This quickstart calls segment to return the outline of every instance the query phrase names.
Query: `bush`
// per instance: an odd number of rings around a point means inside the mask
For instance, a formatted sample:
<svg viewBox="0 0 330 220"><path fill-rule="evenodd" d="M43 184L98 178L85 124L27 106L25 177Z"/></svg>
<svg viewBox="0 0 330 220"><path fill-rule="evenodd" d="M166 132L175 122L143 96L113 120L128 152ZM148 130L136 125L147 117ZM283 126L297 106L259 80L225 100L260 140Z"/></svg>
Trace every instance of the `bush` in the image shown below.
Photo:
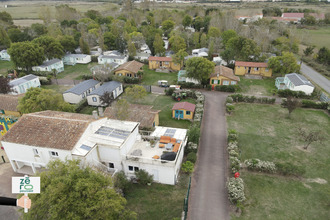
<svg viewBox="0 0 330 220"><path fill-rule="evenodd" d="M165 94L168 96L172 96L173 93L175 89L173 88L169 88L165 89Z"/></svg>
<svg viewBox="0 0 330 220"><path fill-rule="evenodd" d="M149 183L152 183L153 181L153 175L151 175L146 171L142 169L139 169L141 170L135 172L136 178L137 178L139 183L143 185L145 185Z"/></svg>
<svg viewBox="0 0 330 220"><path fill-rule="evenodd" d="M79 113L84 107L88 106L87 98L84 99L77 104L76 104L75 108L75 112Z"/></svg>
<svg viewBox="0 0 330 220"><path fill-rule="evenodd" d="M49 78L43 77L39 77L40 83L42 85L50 85L51 84L51 80L47 79Z"/></svg>
<svg viewBox="0 0 330 220"><path fill-rule="evenodd" d="M301 91L294 91L287 89L283 90L278 90L278 93L279 97L284 97L286 98L290 96L292 97L299 98L303 98L308 99L317 98L318 94L318 93L315 89L314 91L311 95L307 95L307 94Z"/></svg>
<svg viewBox="0 0 330 220"><path fill-rule="evenodd" d="M258 159L248 159L250 160L245 160L244 162L249 170L254 170L264 172L275 173L276 171L276 167L274 163L272 162L266 161L262 161Z"/></svg>
<svg viewBox="0 0 330 220"><path fill-rule="evenodd" d="M93 77L93 75L89 74L84 74L83 76L82 74L82 79L85 80L92 79Z"/></svg>
<svg viewBox="0 0 330 220"><path fill-rule="evenodd" d="M114 187L115 187L122 190L124 194L126 192L128 192L126 191L130 188L131 184L129 180L127 178L124 172L125 171L121 171L116 173L113 180L114 180Z"/></svg>
<svg viewBox="0 0 330 220"><path fill-rule="evenodd" d="M211 91L212 90L212 86L211 85L207 85L207 90Z"/></svg>
<svg viewBox="0 0 330 220"><path fill-rule="evenodd" d="M244 184L243 179L239 178L237 178L231 177L227 183L228 193L229 199L233 204L237 204L239 202L244 202L246 198L245 199L244 188Z"/></svg>
<svg viewBox="0 0 330 220"><path fill-rule="evenodd" d="M200 132L200 128L196 126L191 126L188 131L188 142L192 142L198 145L199 144Z"/></svg>
<svg viewBox="0 0 330 220"><path fill-rule="evenodd" d="M187 156L187 161L189 161L193 163L195 163L197 159L197 156L195 152L190 152Z"/></svg>
<svg viewBox="0 0 330 220"><path fill-rule="evenodd" d="M284 175L288 175L303 176L301 175L305 174L306 170L304 167L300 167L293 164L289 162L285 162L287 163L276 163L276 167L278 172Z"/></svg>
<svg viewBox="0 0 330 220"><path fill-rule="evenodd" d="M186 161L186 162L182 164L182 168L181 168L183 172L187 173L188 174L192 173L194 170L194 164L192 162L188 161Z"/></svg>
<svg viewBox="0 0 330 220"><path fill-rule="evenodd" d="M226 103L233 103L233 98L229 96L229 97L226 98Z"/></svg>
<svg viewBox="0 0 330 220"><path fill-rule="evenodd" d="M239 89L238 85L217 85L216 87L215 85L215 90L218 91L227 92L231 92L233 93L239 90Z"/></svg>
<svg viewBox="0 0 330 220"><path fill-rule="evenodd" d="M203 85L199 84L195 84L191 82L178 82L178 85L180 85L182 89L183 88L189 88L202 89L203 87Z"/></svg>
<svg viewBox="0 0 330 220"><path fill-rule="evenodd" d="M238 157L236 157L230 156L229 158L230 164L230 168L232 173L235 173L239 171L240 169L240 161Z"/></svg>
<svg viewBox="0 0 330 220"><path fill-rule="evenodd" d="M252 103L257 102L255 103L270 104L274 104L276 100L275 98L271 98L263 97L258 98L254 96L245 96L241 94L234 94L229 96L234 100L232 101L239 102L243 102Z"/></svg>
<svg viewBox="0 0 330 220"><path fill-rule="evenodd" d="M327 109L329 105L329 103L325 102L316 102L309 100L302 100L302 107L307 108L323 109Z"/></svg>
<svg viewBox="0 0 330 220"><path fill-rule="evenodd" d="M227 103L226 106L226 110L228 114L230 114L234 111L235 107L233 104L229 103Z"/></svg>
<svg viewBox="0 0 330 220"><path fill-rule="evenodd" d="M124 83L131 84L139 84L140 82L140 78L128 77L124 77Z"/></svg>
<svg viewBox="0 0 330 220"><path fill-rule="evenodd" d="M232 142L237 142L238 140L238 135L235 133L229 133L229 134L227 139L229 143Z"/></svg>
<svg viewBox="0 0 330 220"><path fill-rule="evenodd" d="M98 56L91 56L91 62L98 62Z"/></svg>

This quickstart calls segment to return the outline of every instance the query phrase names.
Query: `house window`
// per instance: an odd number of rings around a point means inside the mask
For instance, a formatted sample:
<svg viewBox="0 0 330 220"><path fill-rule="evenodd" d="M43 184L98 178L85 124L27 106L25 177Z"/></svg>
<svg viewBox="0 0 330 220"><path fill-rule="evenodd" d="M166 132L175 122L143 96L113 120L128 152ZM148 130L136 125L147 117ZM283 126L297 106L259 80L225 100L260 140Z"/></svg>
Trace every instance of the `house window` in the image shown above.
<svg viewBox="0 0 330 220"><path fill-rule="evenodd" d="M93 102L97 102L97 98L96 97L92 97Z"/></svg>
<svg viewBox="0 0 330 220"><path fill-rule="evenodd" d="M119 85L119 91L123 90L122 89L121 85L120 87Z"/></svg>
<svg viewBox="0 0 330 220"><path fill-rule="evenodd" d="M236 85L238 83L235 81L231 81L231 85Z"/></svg>
<svg viewBox="0 0 330 220"><path fill-rule="evenodd" d="M186 111L186 115L190 115L192 113L190 111Z"/></svg>
<svg viewBox="0 0 330 220"><path fill-rule="evenodd" d="M39 153L37 149L33 149L34 154L35 156L39 156Z"/></svg>
<svg viewBox="0 0 330 220"><path fill-rule="evenodd" d="M268 72L269 70L269 68L266 68L265 71Z"/></svg>
<svg viewBox="0 0 330 220"><path fill-rule="evenodd" d="M246 69L248 67L244 67L246 71Z"/></svg>
<svg viewBox="0 0 330 220"><path fill-rule="evenodd" d="M52 151L50 151L50 155L53 157L58 157L58 152Z"/></svg>
<svg viewBox="0 0 330 220"><path fill-rule="evenodd" d="M133 171L133 166L128 166L129 170L129 171Z"/></svg>
<svg viewBox="0 0 330 220"><path fill-rule="evenodd" d="M139 167L134 167L134 171L137 172L139 171Z"/></svg>
<svg viewBox="0 0 330 220"><path fill-rule="evenodd" d="M109 168L114 168L114 163L109 163Z"/></svg>
<svg viewBox="0 0 330 220"><path fill-rule="evenodd" d="M257 71L260 69L257 67L253 68Z"/></svg>
<svg viewBox="0 0 330 220"><path fill-rule="evenodd" d="M225 80L223 81L223 85L229 85L229 81Z"/></svg>
<svg viewBox="0 0 330 220"><path fill-rule="evenodd" d="M168 65L169 63L170 62L165 62L165 65Z"/></svg>
<svg viewBox="0 0 330 220"><path fill-rule="evenodd" d="M82 98L85 98L85 93L83 93L82 96Z"/></svg>
<svg viewBox="0 0 330 220"><path fill-rule="evenodd" d="M128 166L130 172L131 171L138 172L139 171L139 167L132 166Z"/></svg>

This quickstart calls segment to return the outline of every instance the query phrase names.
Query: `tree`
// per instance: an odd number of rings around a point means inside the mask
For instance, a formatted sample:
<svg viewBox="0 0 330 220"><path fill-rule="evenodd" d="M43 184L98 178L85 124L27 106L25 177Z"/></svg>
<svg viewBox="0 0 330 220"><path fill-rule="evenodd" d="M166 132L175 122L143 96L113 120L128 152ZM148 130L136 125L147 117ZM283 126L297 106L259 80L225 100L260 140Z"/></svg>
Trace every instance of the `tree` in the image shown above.
<svg viewBox="0 0 330 220"><path fill-rule="evenodd" d="M225 47L228 41L232 38L236 37L237 35L236 31L230 29L228 30L227 30L221 33L222 43L224 47Z"/></svg>
<svg viewBox="0 0 330 220"><path fill-rule="evenodd" d="M128 87L125 91L126 96L134 100L138 100L141 99L147 95L147 93L146 89L142 86L138 85L133 85L135 86Z"/></svg>
<svg viewBox="0 0 330 220"><path fill-rule="evenodd" d="M99 11L93 10L88 10L85 14L85 15L93 20L95 20L100 17L102 17L101 13Z"/></svg>
<svg viewBox="0 0 330 220"><path fill-rule="evenodd" d="M313 49L314 51L315 46L309 46L304 50L303 51L305 56L309 56L313 54Z"/></svg>
<svg viewBox="0 0 330 220"><path fill-rule="evenodd" d="M199 32L201 29L202 27L203 29L204 22L203 18L199 16L195 18L193 22L193 26L195 29L195 30Z"/></svg>
<svg viewBox="0 0 330 220"><path fill-rule="evenodd" d="M88 44L84 41L83 37L81 37L79 41L80 48L82 53L84 54L88 54L90 53L90 49Z"/></svg>
<svg viewBox="0 0 330 220"><path fill-rule="evenodd" d="M289 113L289 118L291 117L291 113L302 104L300 102L298 99L291 96L289 96L288 98L287 96L286 102L285 100L282 104L282 106L288 109Z"/></svg>
<svg viewBox="0 0 330 220"><path fill-rule="evenodd" d="M166 20L162 22L162 29L164 32L165 36L169 36L167 35L171 32L175 25L175 22L171 20Z"/></svg>
<svg viewBox="0 0 330 220"><path fill-rule="evenodd" d="M39 11L39 18L43 21L45 25L49 25L52 21L52 16L51 9L47 6L42 6L40 10Z"/></svg>
<svg viewBox="0 0 330 220"><path fill-rule="evenodd" d="M205 85L206 83L207 85L207 80L209 79L211 74L214 70L214 68L215 64L205 58L201 57L195 57L188 59L186 62L186 66L187 76L195 79L201 82Z"/></svg>
<svg viewBox="0 0 330 220"><path fill-rule="evenodd" d="M64 35L60 37L59 36L59 41L63 48L65 52L69 52L73 53L74 52L76 47L77 47L77 43L73 37L68 35Z"/></svg>
<svg viewBox="0 0 330 220"><path fill-rule="evenodd" d="M108 49L115 49L116 47L115 41L116 43L116 37L110 32L105 32L103 36L104 38L104 44L107 48Z"/></svg>
<svg viewBox="0 0 330 220"><path fill-rule="evenodd" d="M39 37L43 35L47 34L47 27L45 25L37 23L33 24L32 23L31 28L29 34L34 38Z"/></svg>
<svg viewBox="0 0 330 220"><path fill-rule="evenodd" d="M330 50L328 48L324 47L322 47L319 51L318 53L317 60L321 63L325 65L327 64L330 65Z"/></svg>
<svg viewBox="0 0 330 220"><path fill-rule="evenodd" d="M154 52L155 55L164 56L165 54L164 42L160 35L158 34L156 34L154 40L153 44Z"/></svg>
<svg viewBox="0 0 330 220"><path fill-rule="evenodd" d="M182 37L175 35L173 36L169 39L169 44L171 45L171 49L176 53L180 50L182 49L184 50L186 49L186 45L185 41Z"/></svg>
<svg viewBox="0 0 330 220"><path fill-rule="evenodd" d="M124 0L123 3L124 7L124 11L131 12L132 12L134 5L133 6L133 1L131 0Z"/></svg>
<svg viewBox="0 0 330 220"><path fill-rule="evenodd" d="M20 30L16 28L10 28L7 32L9 37L11 41L11 42L15 43L13 42L19 42L28 41L30 40L30 36L27 33L23 32Z"/></svg>
<svg viewBox="0 0 330 220"><path fill-rule="evenodd" d="M123 120L127 119L129 112L129 104L126 99L122 99L118 100L114 106L114 113L117 119L118 118L119 120Z"/></svg>
<svg viewBox="0 0 330 220"><path fill-rule="evenodd" d="M38 88L30 88L27 92L22 99L19 100L19 103L18 108L21 113L29 113L42 111L46 110L61 111L70 112L74 112L75 107L64 101L62 95L59 93L57 93L53 90L44 89Z"/></svg>
<svg viewBox="0 0 330 220"><path fill-rule="evenodd" d="M132 57L136 56L136 48L134 43L130 40L128 42L128 48L129 56Z"/></svg>
<svg viewBox="0 0 330 220"><path fill-rule="evenodd" d="M200 47L205 48L203 47L207 47L207 37L205 33L203 33L202 35L201 33L200 42Z"/></svg>
<svg viewBox="0 0 330 220"><path fill-rule="evenodd" d="M321 135L323 135L321 131L308 131L304 129L300 128L299 127L298 132L299 134L303 140L306 144L303 148L306 150L307 150L310 144L314 142L321 141L325 138Z"/></svg>
<svg viewBox="0 0 330 220"><path fill-rule="evenodd" d="M3 11L1 12L0 13L0 21L1 21L8 24L9 25L13 25L13 23L14 25L13 20L11 16L8 12Z"/></svg>
<svg viewBox="0 0 330 220"><path fill-rule="evenodd" d="M287 52L283 52L283 56L271 57L268 62L268 67L271 68L273 73L280 73L281 75L291 73L298 72L300 68L300 67L297 63L297 61L293 53Z"/></svg>
<svg viewBox="0 0 330 220"><path fill-rule="evenodd" d="M11 43L11 41L7 33L3 27L0 27L0 49L3 48L9 48Z"/></svg>
<svg viewBox="0 0 330 220"><path fill-rule="evenodd" d="M37 38L32 41L33 43L37 44L44 49L44 53L46 58L49 59L57 58L61 59L64 55L64 49L60 42L54 38L49 36L42 36Z"/></svg>
<svg viewBox="0 0 330 220"><path fill-rule="evenodd" d="M100 101L102 105L109 106L114 100L113 93L111 93L107 91L101 96L100 97Z"/></svg>
<svg viewBox="0 0 330 220"><path fill-rule="evenodd" d="M211 38L209 37L217 38L221 36L221 32L219 28L214 27L210 27L208 31L208 37Z"/></svg>
<svg viewBox="0 0 330 220"><path fill-rule="evenodd" d="M191 25L192 21L192 17L189 15L185 15L182 21L182 24L184 27L185 28Z"/></svg>
<svg viewBox="0 0 330 220"><path fill-rule="evenodd" d="M20 67L28 71L31 71L32 67L35 66L42 64L45 59L44 52L43 48L31 42L19 42L17 43L13 43L9 49L8 48L8 53L11 57L12 62L13 62L16 67Z"/></svg>
<svg viewBox="0 0 330 220"><path fill-rule="evenodd" d="M89 167L82 168L79 160L67 160L63 162L59 160L52 160L47 166L47 171L40 173L40 189L43 193L29 195L32 201L32 206L28 213L23 216L28 220L37 219L94 219L98 220L105 219L136 219L136 214L126 208L127 201L122 196L117 193L113 187L112 179L110 175L105 174L100 171L95 170Z"/></svg>
<svg viewBox="0 0 330 220"><path fill-rule="evenodd" d="M9 78L8 78L1 76L0 77L0 93L6 94L10 92L11 92L12 89L11 88L12 86L8 83L10 82Z"/></svg>
<svg viewBox="0 0 330 220"><path fill-rule="evenodd" d="M178 51L173 57L173 62L177 64L180 64L182 66L184 59L184 58L188 56L188 53L184 50L182 49Z"/></svg>

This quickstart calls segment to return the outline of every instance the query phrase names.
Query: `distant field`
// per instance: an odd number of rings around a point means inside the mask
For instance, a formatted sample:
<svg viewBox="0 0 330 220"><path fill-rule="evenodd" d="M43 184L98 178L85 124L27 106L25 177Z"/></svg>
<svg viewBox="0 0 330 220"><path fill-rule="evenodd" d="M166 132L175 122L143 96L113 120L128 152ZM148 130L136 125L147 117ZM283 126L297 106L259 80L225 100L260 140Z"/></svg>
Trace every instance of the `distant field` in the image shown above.
<svg viewBox="0 0 330 220"><path fill-rule="evenodd" d="M306 39L304 43L314 45L318 48L324 47L324 46L329 48L330 46L330 27L326 27L315 30L299 29L296 31L301 34L304 34L308 35L304 38Z"/></svg>

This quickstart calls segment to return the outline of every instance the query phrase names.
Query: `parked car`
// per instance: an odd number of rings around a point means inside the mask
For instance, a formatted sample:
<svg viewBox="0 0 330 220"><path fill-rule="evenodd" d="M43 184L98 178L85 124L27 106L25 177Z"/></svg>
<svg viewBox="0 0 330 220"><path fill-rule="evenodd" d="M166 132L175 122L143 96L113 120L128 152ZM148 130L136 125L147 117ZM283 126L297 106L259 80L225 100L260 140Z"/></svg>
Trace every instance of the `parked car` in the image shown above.
<svg viewBox="0 0 330 220"><path fill-rule="evenodd" d="M169 87L168 82L169 81L163 80L159 80L158 82L158 86L161 87Z"/></svg>

